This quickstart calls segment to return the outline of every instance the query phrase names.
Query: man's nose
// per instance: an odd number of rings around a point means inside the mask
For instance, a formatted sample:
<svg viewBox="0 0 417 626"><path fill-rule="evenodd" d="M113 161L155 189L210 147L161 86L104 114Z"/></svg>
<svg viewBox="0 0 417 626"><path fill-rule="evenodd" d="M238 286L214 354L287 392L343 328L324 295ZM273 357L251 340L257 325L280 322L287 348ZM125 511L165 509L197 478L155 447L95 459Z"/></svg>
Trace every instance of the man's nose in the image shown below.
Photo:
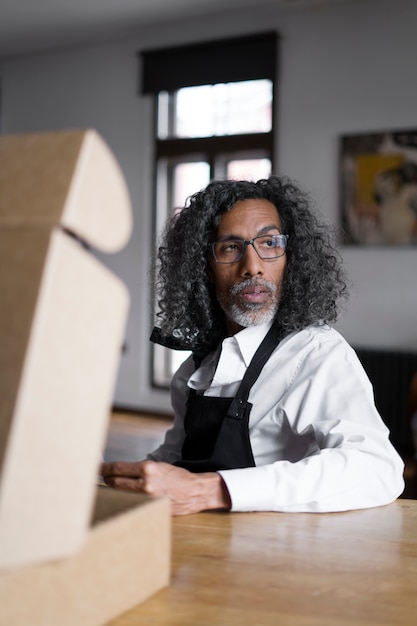
<svg viewBox="0 0 417 626"><path fill-rule="evenodd" d="M240 262L240 270L242 275L247 276L253 276L263 274L263 264L262 260L259 256L254 247L250 242L246 247L244 254Z"/></svg>

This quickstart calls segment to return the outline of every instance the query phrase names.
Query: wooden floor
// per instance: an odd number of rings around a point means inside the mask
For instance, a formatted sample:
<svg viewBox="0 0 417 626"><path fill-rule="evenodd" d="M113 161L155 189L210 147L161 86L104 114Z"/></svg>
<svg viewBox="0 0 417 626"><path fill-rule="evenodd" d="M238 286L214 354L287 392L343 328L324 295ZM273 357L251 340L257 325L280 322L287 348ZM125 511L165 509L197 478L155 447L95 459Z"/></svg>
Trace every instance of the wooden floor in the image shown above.
<svg viewBox="0 0 417 626"><path fill-rule="evenodd" d="M103 455L105 461L137 461L142 460L162 443L165 433L170 428L173 417L116 411L112 413L106 445ZM405 479L406 486L402 498L417 499L417 462L415 458L406 458Z"/></svg>

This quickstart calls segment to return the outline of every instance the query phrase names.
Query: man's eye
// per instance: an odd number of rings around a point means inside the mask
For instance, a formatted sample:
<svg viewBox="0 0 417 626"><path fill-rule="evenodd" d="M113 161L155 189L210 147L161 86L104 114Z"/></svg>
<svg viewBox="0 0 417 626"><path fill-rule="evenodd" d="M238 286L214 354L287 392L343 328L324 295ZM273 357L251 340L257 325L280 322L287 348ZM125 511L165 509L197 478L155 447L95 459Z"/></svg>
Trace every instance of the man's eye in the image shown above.
<svg viewBox="0 0 417 626"><path fill-rule="evenodd" d="M226 242L222 248L222 252L226 253L229 252L235 252L236 250L240 250L241 246L238 242L233 241L231 242Z"/></svg>
<svg viewBox="0 0 417 626"><path fill-rule="evenodd" d="M277 240L271 237L267 238L266 238L259 241L259 245L262 247L269 248L273 248L277 247L278 243Z"/></svg>
<svg viewBox="0 0 417 626"><path fill-rule="evenodd" d="M278 234L277 236L271 235L260 240L260 245L261 247L270 248L278 248L282 247L281 237Z"/></svg>

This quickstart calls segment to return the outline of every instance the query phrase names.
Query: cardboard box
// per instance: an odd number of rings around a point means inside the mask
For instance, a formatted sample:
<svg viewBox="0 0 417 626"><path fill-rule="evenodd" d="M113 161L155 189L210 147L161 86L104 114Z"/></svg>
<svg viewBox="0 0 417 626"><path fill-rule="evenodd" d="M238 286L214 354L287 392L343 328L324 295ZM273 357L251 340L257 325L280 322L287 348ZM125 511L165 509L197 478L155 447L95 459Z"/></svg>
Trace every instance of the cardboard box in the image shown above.
<svg viewBox="0 0 417 626"><path fill-rule="evenodd" d="M99 491L94 517L94 524L81 551L67 558L0 572L0 626L101 626L136 605L169 583L170 571L170 525L169 502L164 499L152 500L138 494L125 493L102 487Z"/></svg>
<svg viewBox="0 0 417 626"><path fill-rule="evenodd" d="M10 321L8 334L1 332L3 348L12 353L1 370L2 399L6 399L10 412L2 417L3 458L0 481L0 567L10 567L63 556L81 548L89 524L94 499L95 483L105 440L129 297L124 285L76 242L57 228L48 233L22 229L5 233L0 228L0 266L7 268L7 274L0 277L1 292L14 295L3 300L0 326Z"/></svg>
<svg viewBox="0 0 417 626"><path fill-rule="evenodd" d="M100 262L91 247L104 254L122 249L130 235L132 218L130 202L125 180L109 148L97 133L91 130L0 136L0 608L0 623L9 626L101 625L139 602L169 581L169 503L103 488L95 506L97 474L106 437L129 304L129 295L124 283ZM89 529L95 505L94 526Z"/></svg>
<svg viewBox="0 0 417 626"><path fill-rule="evenodd" d="M94 500L95 480L105 438L129 304L129 295L124 284L87 250L87 246L96 246L101 252L116 251L126 243L131 228L131 208L125 181L111 151L94 131L69 131L0 137L0 425L0 567L9 567L64 556L81 547L88 527Z"/></svg>

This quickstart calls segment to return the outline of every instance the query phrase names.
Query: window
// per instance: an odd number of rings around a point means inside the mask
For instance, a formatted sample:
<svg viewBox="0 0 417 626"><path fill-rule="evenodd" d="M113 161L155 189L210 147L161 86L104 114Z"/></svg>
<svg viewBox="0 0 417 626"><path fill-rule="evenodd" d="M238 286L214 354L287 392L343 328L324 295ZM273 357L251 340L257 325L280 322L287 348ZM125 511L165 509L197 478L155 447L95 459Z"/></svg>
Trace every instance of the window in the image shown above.
<svg viewBox="0 0 417 626"><path fill-rule="evenodd" d="M187 197L206 186L211 180L225 178L257 180L270 174L273 168L274 93L276 59L276 33L258 35L202 44L141 53L143 63L142 93L153 93L155 100L155 237L157 242L167 217L185 204ZM153 350L152 385L164 387L168 385L173 373L189 353L173 351L154 345Z"/></svg>

